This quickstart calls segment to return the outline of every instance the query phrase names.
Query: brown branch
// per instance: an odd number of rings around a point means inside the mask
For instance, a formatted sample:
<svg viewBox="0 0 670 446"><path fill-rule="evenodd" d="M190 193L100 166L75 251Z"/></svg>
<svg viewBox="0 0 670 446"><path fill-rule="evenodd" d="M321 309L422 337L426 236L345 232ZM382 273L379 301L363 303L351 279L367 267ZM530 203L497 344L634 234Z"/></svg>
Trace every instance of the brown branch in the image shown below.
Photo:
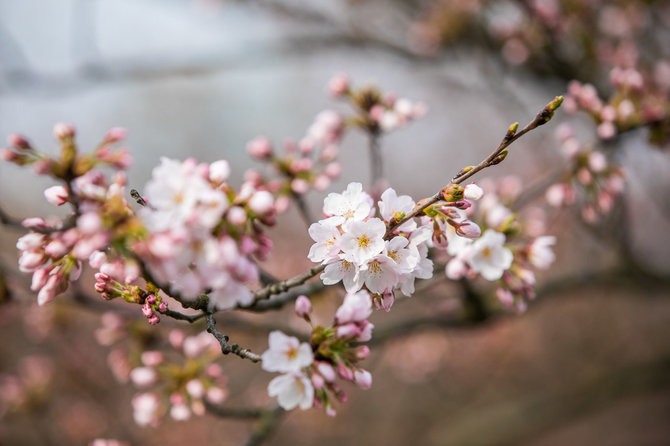
<svg viewBox="0 0 670 446"><path fill-rule="evenodd" d="M261 360L261 356L252 352L248 349L243 348L236 344L228 344L229 337L225 335L216 329L216 321L211 313L206 314L207 327L207 331L215 337L221 346L221 350L224 355L232 353L244 359L248 359L255 363L260 362Z"/></svg>
<svg viewBox="0 0 670 446"><path fill-rule="evenodd" d="M260 418L269 409L261 408L239 408L223 407L211 404L205 400L203 400L206 409L210 413L218 417L224 418L247 419L253 419Z"/></svg>
<svg viewBox="0 0 670 446"><path fill-rule="evenodd" d="M257 301L264 300L270 298L271 296L286 292L292 288L302 285L307 281L323 271L326 266L322 264L311 268L307 271L289 279L269 285L261 289L254 292L254 303L246 308L253 308Z"/></svg>
<svg viewBox="0 0 670 446"><path fill-rule="evenodd" d="M207 315L203 312L191 315L189 315L173 310L167 309L164 315L172 318L178 320L184 320L190 323L193 323L201 319Z"/></svg>

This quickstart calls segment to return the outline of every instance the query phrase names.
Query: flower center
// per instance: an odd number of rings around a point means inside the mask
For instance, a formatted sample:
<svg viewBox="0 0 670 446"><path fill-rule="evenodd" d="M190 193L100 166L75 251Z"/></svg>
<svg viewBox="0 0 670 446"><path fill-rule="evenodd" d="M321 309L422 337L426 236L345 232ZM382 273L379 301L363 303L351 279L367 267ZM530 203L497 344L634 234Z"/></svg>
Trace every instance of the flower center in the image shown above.
<svg viewBox="0 0 670 446"><path fill-rule="evenodd" d="M362 235L356 239L360 248L367 248L370 243L371 243L371 239L365 234Z"/></svg>
<svg viewBox="0 0 670 446"><path fill-rule="evenodd" d="M491 258L492 253L490 248L489 247L485 247L481 252L482 258L483 256L486 260L487 259Z"/></svg>

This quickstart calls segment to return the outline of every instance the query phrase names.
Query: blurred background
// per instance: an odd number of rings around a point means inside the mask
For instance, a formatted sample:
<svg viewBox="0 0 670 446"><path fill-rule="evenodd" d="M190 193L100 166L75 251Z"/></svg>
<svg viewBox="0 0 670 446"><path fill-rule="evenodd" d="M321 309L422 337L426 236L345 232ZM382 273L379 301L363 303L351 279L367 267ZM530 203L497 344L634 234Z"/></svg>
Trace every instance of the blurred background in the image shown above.
<svg viewBox="0 0 670 446"><path fill-rule="evenodd" d="M511 122L527 123L554 96L565 93L571 78L593 83L607 97L607 66L595 50L604 46L583 37L568 43L558 34L536 34L529 42L543 41L540 49L495 34L496 26L522 26L527 6L566 5L572 2L399 1L159 0L0 0L0 136L20 131L46 153L58 153L51 131L56 122L74 123L81 150L94 149L107 129L118 125L129 130L128 144L135 161L129 172L129 186L141 188L162 156L213 161L226 158L232 165L231 184L240 184L245 170L255 165L244 148L248 141L261 134L276 142L301 138L317 113L326 108L347 109L329 98L325 87L334 73L347 72L356 84L370 83L429 106L428 115L382 139L386 181L399 192L420 199L438 191L461 167L479 162L495 148ZM558 236L557 263L538 277L538 298L523 315L496 312L481 322L448 318L441 324L421 322L433 314L462 315L462 289L444 280L372 318L380 339L367 361L375 382L368 392L352 388L334 420L318 410L288 413L266 444L456 445L663 444L670 443L670 175L669 151L649 144L644 124L603 144L609 155L624 167L628 181L624 202L596 228L585 226L575 212L553 214L546 233ZM100 326L101 306L83 307L67 297L39 309L27 287L29 278L18 273L15 244L22 231L0 226L0 263L12 297L0 307L0 373L31 376L41 389L21 411L0 413L0 445L85 445L95 437L116 438L132 445L243 444L254 426L253 421L220 419L209 414L187 422L166 421L158 428L138 428L132 420L132 386L117 383L107 365L108 348L98 346L92 333ZM670 8L667 2L591 2L594 40L623 27L646 52L639 60L669 60ZM555 120L518 141L505 162L478 177L518 175L525 184L537 184L559 172L564 161L553 133L560 122L570 122L582 139L598 145L594 121L584 114L557 113ZM50 180L3 162L0 166L0 205L15 219L55 212L42 195ZM293 207L270 233L276 244L266 268L278 277L290 277L312 266L306 257L311 241ZM261 353L265 348L270 323L306 332L289 308L273 314L221 316L219 323L235 341ZM272 376L237 357L220 359L228 380L231 406L269 404L265 388ZM339 150L344 172L329 190L341 192L351 180L369 184L367 141L362 133L350 132ZM336 309L335 293L318 298L317 309L325 318ZM306 197L311 210L318 211L326 192L312 192ZM670 72L660 70L660 82L670 83ZM485 283L474 283L483 294L490 293ZM181 325L166 319L159 329ZM87 282L80 287L96 297Z"/></svg>

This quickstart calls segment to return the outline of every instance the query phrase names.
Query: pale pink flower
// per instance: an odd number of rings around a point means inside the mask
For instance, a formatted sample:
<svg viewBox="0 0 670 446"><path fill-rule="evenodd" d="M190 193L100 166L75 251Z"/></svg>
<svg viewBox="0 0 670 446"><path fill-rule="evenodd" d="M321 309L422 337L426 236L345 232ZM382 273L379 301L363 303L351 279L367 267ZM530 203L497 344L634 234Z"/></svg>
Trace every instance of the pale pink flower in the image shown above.
<svg viewBox="0 0 670 446"><path fill-rule="evenodd" d="M310 236L316 243L309 250L308 258L313 262L326 262L337 257L340 251L339 240L341 235L339 229L332 223L337 223L330 219L326 219L310 225L308 232Z"/></svg>
<svg viewBox="0 0 670 446"><path fill-rule="evenodd" d="M373 293L377 293L381 294L392 289L397 283L399 279L398 267L395 261L386 255L380 254L371 259L368 263L361 265L359 274L366 287Z"/></svg>
<svg viewBox="0 0 670 446"><path fill-rule="evenodd" d="M297 372L311 364L314 358L310 345L307 343L301 343L297 338L288 336L280 331L272 331L269 336L269 349L262 354L262 366L264 370L272 372Z"/></svg>
<svg viewBox="0 0 670 446"><path fill-rule="evenodd" d="M365 263L381 252L385 246L383 237L386 231L386 226L381 219L371 218L366 221L354 221L350 222L340 240L340 246L343 252L360 265Z"/></svg>
<svg viewBox="0 0 670 446"><path fill-rule="evenodd" d="M350 183L345 191L341 194L331 193L325 198L323 210L324 214L328 216L341 216L347 219L352 219L356 221L362 220L368 217L370 213L372 205L372 200L370 196L362 190L362 183Z"/></svg>
<svg viewBox="0 0 670 446"><path fill-rule="evenodd" d="M335 318L337 324L345 324L351 322L358 322L366 320L372 314L372 304L369 293L366 291L360 291L356 293L351 293L346 295L342 304L338 309L336 313Z"/></svg>
<svg viewBox="0 0 670 446"><path fill-rule="evenodd" d="M535 238L528 248L528 254L530 262L537 268L542 269L548 268L555 260L555 255L551 247L556 243L556 237L552 236L543 236Z"/></svg>
<svg viewBox="0 0 670 446"><path fill-rule="evenodd" d="M350 81L348 75L344 73L338 73L329 81L328 86L328 91L330 95L336 98L342 95L348 91Z"/></svg>
<svg viewBox="0 0 670 446"><path fill-rule="evenodd" d="M513 254L508 248L504 247L505 239L505 235L490 229L488 229L481 237L472 244L472 252L469 258L470 265L474 271L479 273L486 279L492 281L501 278L504 271L510 268L513 260Z"/></svg>
<svg viewBox="0 0 670 446"><path fill-rule="evenodd" d="M410 196L406 195L398 196L396 192L391 188L387 188L381 195L381 199L378 203L380 214L385 221L389 222L395 218L399 219L413 210L415 203ZM397 229L400 231L410 232L417 228L416 227L416 222L412 220L406 222Z"/></svg>
<svg viewBox="0 0 670 446"><path fill-rule="evenodd" d="M74 137L75 133L75 128L70 124L62 123L58 123L54 125L53 131L54 137L58 139L63 139L69 137Z"/></svg>
<svg viewBox="0 0 670 446"><path fill-rule="evenodd" d="M352 262L345 259L344 257L340 259L328 264L320 276L321 279L325 285L333 285L341 281L342 281L347 292L356 292L362 287L363 283L360 279L358 266Z"/></svg>
<svg viewBox="0 0 670 446"><path fill-rule="evenodd" d="M304 375L285 374L274 378L268 385L268 394L272 397L277 397L279 406L286 410L291 410L298 406L303 410L311 408L313 404L314 396L314 389L310 380Z"/></svg>

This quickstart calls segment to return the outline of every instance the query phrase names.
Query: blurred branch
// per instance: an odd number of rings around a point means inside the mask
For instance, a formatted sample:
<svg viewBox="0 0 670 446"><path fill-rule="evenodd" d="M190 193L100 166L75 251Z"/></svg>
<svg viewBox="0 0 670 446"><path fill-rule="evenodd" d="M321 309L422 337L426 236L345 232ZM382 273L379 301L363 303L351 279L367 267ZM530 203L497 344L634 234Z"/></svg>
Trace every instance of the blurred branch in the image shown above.
<svg viewBox="0 0 670 446"><path fill-rule="evenodd" d="M280 406L270 411L265 411L260 418L259 422L246 442L246 446L257 446L263 443L267 439L277 426L281 418L286 413Z"/></svg>
<svg viewBox="0 0 670 446"><path fill-rule="evenodd" d="M201 319L206 316L206 313L202 312L196 314L190 315L184 314L180 312L168 309L167 309L164 315L172 318L178 320L183 320L188 322L193 323Z"/></svg>
<svg viewBox="0 0 670 446"><path fill-rule="evenodd" d="M307 228L314 222L313 216L312 216L306 201L303 194L292 193L292 198L296 204L300 215Z"/></svg>
<svg viewBox="0 0 670 446"><path fill-rule="evenodd" d="M370 131L369 138L369 147L371 163L371 184L374 189L383 178L383 159L381 154L380 135L378 131Z"/></svg>

